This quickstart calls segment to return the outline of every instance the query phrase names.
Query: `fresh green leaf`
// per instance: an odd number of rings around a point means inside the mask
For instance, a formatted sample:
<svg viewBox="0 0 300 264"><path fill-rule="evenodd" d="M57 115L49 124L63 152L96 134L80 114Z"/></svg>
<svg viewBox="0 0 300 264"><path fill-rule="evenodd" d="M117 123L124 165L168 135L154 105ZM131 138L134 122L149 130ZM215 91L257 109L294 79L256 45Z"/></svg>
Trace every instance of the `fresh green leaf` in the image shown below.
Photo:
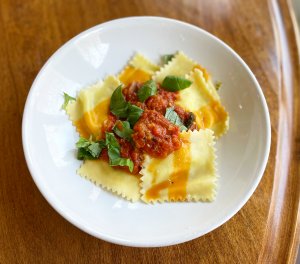
<svg viewBox="0 0 300 264"><path fill-rule="evenodd" d="M170 107L166 109L165 118L169 120L170 122L174 124L180 128L180 131L186 131L187 129L184 125L182 121L178 115L174 110L174 107Z"/></svg>
<svg viewBox="0 0 300 264"><path fill-rule="evenodd" d="M149 97L155 95L157 91L157 87L155 82L154 80L150 80L146 82L145 82L139 89L137 94L140 101L142 102L146 101Z"/></svg>
<svg viewBox="0 0 300 264"><path fill-rule="evenodd" d="M92 159L97 159L100 155L103 148L105 148L105 142L102 140L94 142L81 137L77 143L76 144L77 149L78 147L77 158L81 160Z"/></svg>
<svg viewBox="0 0 300 264"><path fill-rule="evenodd" d="M169 91L174 92L181 90L182 90L189 87L192 83L191 81L182 77L175 76L171 75L169 75L165 77L163 81L162 86L165 90Z"/></svg>
<svg viewBox="0 0 300 264"><path fill-rule="evenodd" d="M99 141L101 142L91 142L91 143L88 147L88 151L90 152L93 157L98 158L102 150L105 146L105 145L104 141Z"/></svg>
<svg viewBox="0 0 300 264"><path fill-rule="evenodd" d="M108 149L113 148L115 148L119 150L120 148L120 146L118 142L113 133L107 132L106 131L105 143ZM118 156L120 153L119 151Z"/></svg>
<svg viewBox="0 0 300 264"><path fill-rule="evenodd" d="M190 111L189 116L186 122L185 121L185 126L189 129L192 125L195 120L195 115L191 112Z"/></svg>
<svg viewBox="0 0 300 264"><path fill-rule="evenodd" d="M130 127L130 123L127 121L120 121L119 119L113 128L113 132L114 131L116 135L129 141L131 140L131 136L133 132L133 131Z"/></svg>
<svg viewBox="0 0 300 264"><path fill-rule="evenodd" d="M131 125L133 127L138 120L142 114L144 110L137 106L129 104L128 111L128 115L127 119Z"/></svg>
<svg viewBox="0 0 300 264"><path fill-rule="evenodd" d="M128 166L130 172L132 172L134 167L134 164L132 160L124 158L116 158L118 159L110 160L110 165L113 166Z"/></svg>
<svg viewBox="0 0 300 264"><path fill-rule="evenodd" d="M90 145L90 141L85 138L82 137L81 136L76 144L76 147L79 148L84 148L89 146Z"/></svg>
<svg viewBox="0 0 300 264"><path fill-rule="evenodd" d="M73 97L64 92L64 102L62 106L62 109L66 110L66 108L69 102L73 100L75 100L77 99Z"/></svg>
<svg viewBox="0 0 300 264"><path fill-rule="evenodd" d="M218 81L215 83L215 87L217 91L221 88L222 84L222 82Z"/></svg>
<svg viewBox="0 0 300 264"><path fill-rule="evenodd" d="M134 165L131 159L121 158L120 153L120 146L118 142L113 133L110 133L106 132L106 141L105 141L108 151L109 160L109 164L112 166L128 166L131 173L133 170Z"/></svg>
<svg viewBox="0 0 300 264"><path fill-rule="evenodd" d="M79 148L77 151L77 159L80 160L91 160L96 159L90 154L89 150L88 152L85 148Z"/></svg>
<svg viewBox="0 0 300 264"><path fill-rule="evenodd" d="M162 64L166 64L173 59L175 55L173 54L168 54L161 56L161 58Z"/></svg>
<svg viewBox="0 0 300 264"><path fill-rule="evenodd" d="M116 88L111 97L110 107L110 111L115 115L120 118L124 118L127 117L128 103L125 99L122 92L122 85L121 85Z"/></svg>

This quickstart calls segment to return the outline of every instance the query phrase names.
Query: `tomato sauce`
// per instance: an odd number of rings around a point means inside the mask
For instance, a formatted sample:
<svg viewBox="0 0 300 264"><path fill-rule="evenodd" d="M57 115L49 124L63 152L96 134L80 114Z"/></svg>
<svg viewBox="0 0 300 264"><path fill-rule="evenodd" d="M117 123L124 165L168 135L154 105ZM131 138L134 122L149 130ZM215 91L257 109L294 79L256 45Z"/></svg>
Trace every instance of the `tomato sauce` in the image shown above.
<svg viewBox="0 0 300 264"><path fill-rule="evenodd" d="M137 82L132 82L122 90L125 100L143 109L143 113L133 128L132 141L130 142L115 135L120 145L120 155L124 158L130 158L134 164L133 174L138 174L142 168L142 164L144 160L144 154L147 154L153 157L160 158L164 158L171 153L181 147L182 143L179 135L180 131L179 127L172 123L164 117L167 108L172 106L184 124L188 124L188 129L193 130L197 128L197 126L193 118L193 114L186 111L182 108L175 104L180 95L178 92L171 92L163 90L158 83L156 95L151 96L144 102L140 102L138 98L138 91L142 86L144 84ZM117 117L110 113L107 120L103 122L102 132L111 132L117 120ZM107 150L103 150L100 157L101 158L108 161ZM128 167L116 166L121 169L129 171Z"/></svg>
<svg viewBox="0 0 300 264"><path fill-rule="evenodd" d="M179 127L173 124L169 121L161 114L154 110L146 110L141 117L134 127L134 132L132 136L136 148L143 150L146 153L154 157L161 158L165 157L172 152L180 148L181 146L181 141L179 137L180 132Z"/></svg>

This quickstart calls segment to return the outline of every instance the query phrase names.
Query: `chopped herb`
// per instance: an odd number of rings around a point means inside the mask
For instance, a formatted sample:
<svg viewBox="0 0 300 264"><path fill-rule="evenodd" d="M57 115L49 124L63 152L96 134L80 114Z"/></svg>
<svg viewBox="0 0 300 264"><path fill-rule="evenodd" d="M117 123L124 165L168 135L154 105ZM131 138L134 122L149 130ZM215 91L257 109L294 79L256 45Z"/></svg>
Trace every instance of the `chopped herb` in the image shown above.
<svg viewBox="0 0 300 264"><path fill-rule="evenodd" d="M157 87L155 81L151 80L145 82L140 89L139 89L137 94L140 101L143 102L147 100L150 96L155 95L157 91Z"/></svg>
<svg viewBox="0 0 300 264"><path fill-rule="evenodd" d="M166 64L173 59L175 55L173 54L168 54L161 56L161 58L162 64Z"/></svg>
<svg viewBox="0 0 300 264"><path fill-rule="evenodd" d="M106 140L105 142L108 150L109 162L110 166L128 166L131 173L133 170L134 165L132 160L124 158L121 158L120 153L120 146L118 142L113 133L110 133L106 132Z"/></svg>
<svg viewBox="0 0 300 264"><path fill-rule="evenodd" d="M139 107L138 106L129 104L128 111L128 115L127 119L131 125L133 127L138 120L142 114L144 110Z"/></svg>
<svg viewBox="0 0 300 264"><path fill-rule="evenodd" d="M66 110L66 108L69 102L73 100L75 100L77 99L73 97L64 92L64 102L62 106L62 109Z"/></svg>
<svg viewBox="0 0 300 264"><path fill-rule="evenodd" d="M222 82L218 81L215 83L215 87L217 91L221 88L222 84Z"/></svg>
<svg viewBox="0 0 300 264"><path fill-rule="evenodd" d="M126 101L122 93L121 85L116 88L116 89L113 93L111 99L110 107L110 111L115 115L120 118L127 118L127 119L131 125L133 127L143 112L143 109L142 109L137 106L133 105Z"/></svg>
<svg viewBox="0 0 300 264"><path fill-rule="evenodd" d="M195 120L195 115L191 112L190 111L189 116L186 122L185 121L185 126L189 129L192 125Z"/></svg>
<svg viewBox="0 0 300 264"><path fill-rule="evenodd" d="M162 86L165 90L169 91L174 92L181 90L182 90L189 87L192 83L191 81L182 77L175 76L171 75L167 76L166 76L163 81Z"/></svg>
<svg viewBox="0 0 300 264"><path fill-rule="evenodd" d="M130 123L127 121L120 121L119 119L113 128L113 130L115 133L117 135L122 138L127 139L125 140L131 141L131 136L133 132L133 131L130 127Z"/></svg>
<svg viewBox="0 0 300 264"><path fill-rule="evenodd" d="M77 149L78 147L77 158L80 160L93 159L97 159L101 153L102 149L105 148L105 144L104 140L96 141L94 142L90 140L88 140L82 137L81 136L79 140L76 144Z"/></svg>
<svg viewBox="0 0 300 264"><path fill-rule="evenodd" d="M128 103L125 99L123 95L121 87L123 86L121 85L116 88L111 97L110 107L110 111L115 115L120 118L124 118L127 117Z"/></svg>
<svg viewBox="0 0 300 264"><path fill-rule="evenodd" d="M178 115L174 110L174 107L170 107L166 109L165 118L169 120L172 123L176 125L180 128L180 131L186 131L187 129L187 127L185 127L182 121Z"/></svg>

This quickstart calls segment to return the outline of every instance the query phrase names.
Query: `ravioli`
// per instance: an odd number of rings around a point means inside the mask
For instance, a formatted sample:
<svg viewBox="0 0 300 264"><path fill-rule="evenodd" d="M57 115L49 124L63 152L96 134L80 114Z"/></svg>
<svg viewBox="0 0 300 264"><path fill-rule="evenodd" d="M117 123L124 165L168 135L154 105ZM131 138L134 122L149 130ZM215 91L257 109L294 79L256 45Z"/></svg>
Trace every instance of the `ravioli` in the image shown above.
<svg viewBox="0 0 300 264"><path fill-rule="evenodd" d="M151 78L155 71L159 70L159 66L158 66L154 64L140 53L137 53L129 63L119 75L118 78L125 86L134 81L137 82L144 82L150 79L152 79Z"/></svg>
<svg viewBox="0 0 300 264"><path fill-rule="evenodd" d="M112 167L110 167L108 163L102 160L86 160L83 164L78 170L77 173L83 177L100 186L107 190L112 192L126 199L134 202L139 200L140 196L140 181L139 177L126 172L121 170L117 170Z"/></svg>
<svg viewBox="0 0 300 264"><path fill-rule="evenodd" d="M213 132L208 129L203 130L183 132L181 136L183 143L182 147L168 156L164 159L151 158L150 156L147 156L142 172L142 182L141 186L142 200L147 203L151 202L178 201L211 201L215 198L216 180L215 158L214 139Z"/></svg>
<svg viewBox="0 0 300 264"><path fill-rule="evenodd" d="M175 103L188 112L193 112L196 118L196 123L200 130L189 131L180 133L182 145L179 149L173 152L163 159L155 158L146 155L139 175L134 175L124 170L117 169L109 165L108 161L101 159L85 160L76 173L109 191L133 202L141 200L147 203L170 201L213 201L216 194L216 185L217 177L215 163L215 137L218 138L228 130L229 116L221 102L220 97L207 70L181 52L179 52L167 64L162 67L157 66L141 54L137 53L117 77L109 76L105 79L80 91L76 100L69 103L66 109L70 119L81 137L96 140L103 139L102 129L104 121L108 119L111 96L115 89L122 83L124 87L132 82L138 82L142 83L151 79L161 84L164 78L169 75L181 76L188 79L193 83L190 87L179 92L180 96Z"/></svg>
<svg viewBox="0 0 300 264"><path fill-rule="evenodd" d="M78 95L76 100L69 103L66 110L69 117L73 124L76 128L80 135L85 138L89 138L91 135L95 138L101 138L101 129L103 122L107 119L109 111L110 98L113 92L118 85L120 85L120 81L116 77L112 76L108 76L103 82L101 81L84 89L81 90Z"/></svg>
<svg viewBox="0 0 300 264"><path fill-rule="evenodd" d="M196 117L196 122L198 126L203 129L208 128L212 129L215 133L215 136L218 138L222 135L228 130L229 124L229 117L224 107L221 103L220 98L215 89L204 77L203 72L196 68L189 74L188 79L192 81L192 85L188 89L180 90L180 99L176 103L185 109L194 113Z"/></svg>
<svg viewBox="0 0 300 264"><path fill-rule="evenodd" d="M180 52L178 52L171 61L161 68L158 72L154 74L153 79L160 84L167 75L184 76L192 71L197 65L197 63L192 60L185 55L184 53Z"/></svg>

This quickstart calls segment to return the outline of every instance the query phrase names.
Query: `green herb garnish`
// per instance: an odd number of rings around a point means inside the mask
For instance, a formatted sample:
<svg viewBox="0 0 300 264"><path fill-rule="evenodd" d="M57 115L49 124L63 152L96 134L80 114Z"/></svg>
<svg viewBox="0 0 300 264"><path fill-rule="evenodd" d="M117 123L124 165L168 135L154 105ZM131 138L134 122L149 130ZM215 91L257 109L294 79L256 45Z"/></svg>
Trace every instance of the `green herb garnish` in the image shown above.
<svg viewBox="0 0 300 264"><path fill-rule="evenodd" d="M113 130L115 133L117 135L122 138L127 139L125 140L131 141L131 136L133 132L133 131L130 127L130 123L127 121L120 121L119 119L113 128Z"/></svg>
<svg viewBox="0 0 300 264"><path fill-rule="evenodd" d="M178 115L174 110L174 107L170 107L166 109L165 118L169 120L170 122L174 124L180 128L180 131L186 131L187 129L187 127L185 127L182 121Z"/></svg>
<svg viewBox="0 0 300 264"><path fill-rule="evenodd" d="M122 92L122 85L121 85L116 88L111 97L110 107L110 111L115 115L120 118L124 118L127 117L128 103L125 99Z"/></svg>
<svg viewBox="0 0 300 264"><path fill-rule="evenodd" d="M155 81L151 80L150 80L146 82L145 82L139 89L137 94L140 101L143 102L147 100L150 96L155 95L157 91L157 87Z"/></svg>
<svg viewBox="0 0 300 264"><path fill-rule="evenodd" d="M77 149L78 147L77 158L80 160L84 160L97 159L101 153L102 149L105 148L105 144L104 140L97 141L95 142L91 140L88 140L82 137L81 136L79 140L76 144Z"/></svg>
<svg viewBox="0 0 300 264"><path fill-rule="evenodd" d="M143 112L143 109L142 109L137 106L133 105L126 101L124 97L122 92L121 85L116 88L116 89L113 93L111 98L110 107L110 111L115 115L120 118L127 118L127 119L131 125L133 127Z"/></svg>
<svg viewBox="0 0 300 264"><path fill-rule="evenodd" d="M108 150L109 162L110 166L128 166L129 169L131 173L133 170L134 165L132 160L124 158L121 158L120 153L120 146L118 142L113 133L110 133L106 132L106 138L105 142Z"/></svg>
<svg viewBox="0 0 300 264"><path fill-rule="evenodd" d="M127 119L131 125L133 127L138 120L142 114L144 110L139 107L135 105L129 104L128 111L128 115Z"/></svg>
<svg viewBox="0 0 300 264"><path fill-rule="evenodd" d="M166 64L173 59L175 55L173 54L168 54L161 56L161 58L162 64Z"/></svg>
<svg viewBox="0 0 300 264"><path fill-rule="evenodd" d="M175 92L181 90L182 90L189 87L192 83L191 81L182 77L175 76L171 75L165 77L162 83L162 87L166 90L168 91Z"/></svg>
<svg viewBox="0 0 300 264"><path fill-rule="evenodd" d="M222 82L221 81L217 81L215 84L215 87L217 91L221 88L222 84Z"/></svg>
<svg viewBox="0 0 300 264"><path fill-rule="evenodd" d="M77 99L73 97L64 92L64 102L62 106L62 109L66 110L66 108L69 102L73 100L75 100Z"/></svg>

